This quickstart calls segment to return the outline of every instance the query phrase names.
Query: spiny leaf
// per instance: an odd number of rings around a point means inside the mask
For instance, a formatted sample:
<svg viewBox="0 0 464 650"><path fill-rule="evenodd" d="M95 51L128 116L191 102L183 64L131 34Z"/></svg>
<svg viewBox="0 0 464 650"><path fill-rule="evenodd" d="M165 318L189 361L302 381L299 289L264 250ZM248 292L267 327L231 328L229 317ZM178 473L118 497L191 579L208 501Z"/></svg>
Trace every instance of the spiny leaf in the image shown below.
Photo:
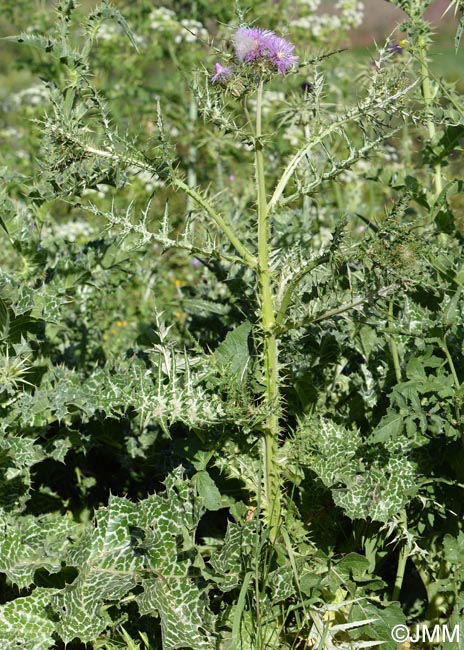
<svg viewBox="0 0 464 650"><path fill-rule="evenodd" d="M364 443L360 435L328 420L320 420L320 424L302 425L309 436L309 457L299 461L310 467L325 485L331 489L334 502L352 519L370 519L386 522L394 515L401 511L417 490L417 478L415 472L415 465L405 455L401 440L391 439L381 445L372 445Z"/></svg>
<svg viewBox="0 0 464 650"><path fill-rule="evenodd" d="M156 611L161 616L161 626L163 638L163 649L172 650L179 648L190 648L194 650L212 650L216 647L211 637L207 633L205 624L210 616L207 611L207 601L204 594L200 590L195 581L188 577L161 577L144 580L144 592L138 599L139 608L142 614L151 614Z"/></svg>
<svg viewBox="0 0 464 650"><path fill-rule="evenodd" d="M49 598L57 591L52 589L36 588L31 594L25 597L21 597L0 606L0 638L2 642L2 650L48 650L54 646L55 640L53 636L55 629L55 625L48 615Z"/></svg>
<svg viewBox="0 0 464 650"><path fill-rule="evenodd" d="M256 541L256 530L254 522L248 522L243 526L229 522L223 546L211 556L210 563L220 576L218 580L220 588L224 591L228 591L236 587L244 575L248 557Z"/></svg>
<svg viewBox="0 0 464 650"><path fill-rule="evenodd" d="M105 20L113 20L120 26L122 31L129 39L133 47L138 51L137 44L135 40L134 35L127 22L118 9L109 2L105 0L102 4L97 7L88 17L88 23L89 27L93 27L94 23Z"/></svg>
<svg viewBox="0 0 464 650"><path fill-rule="evenodd" d="M67 518L60 515L51 515L47 517L37 518L29 516L21 517L12 522L4 523L0 528L2 537L0 541L0 571L4 572L12 582L22 588L28 587L34 583L34 576L37 569L44 569L51 574L61 571L63 555L69 545L72 538L77 536L80 529L80 525Z"/></svg>

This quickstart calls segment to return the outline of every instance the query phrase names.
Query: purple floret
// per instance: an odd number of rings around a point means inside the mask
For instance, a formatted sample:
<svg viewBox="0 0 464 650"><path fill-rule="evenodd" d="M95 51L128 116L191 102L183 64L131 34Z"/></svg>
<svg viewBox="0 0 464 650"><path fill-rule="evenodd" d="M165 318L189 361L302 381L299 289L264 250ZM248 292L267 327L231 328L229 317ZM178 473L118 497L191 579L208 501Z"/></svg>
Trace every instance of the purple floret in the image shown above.
<svg viewBox="0 0 464 650"><path fill-rule="evenodd" d="M236 57L240 64L262 59L266 60L276 67L279 73L284 74L298 63L298 57L293 54L294 46L289 42L283 38L279 37L273 32L256 28L240 27L235 34L233 40Z"/></svg>
<svg viewBox="0 0 464 650"><path fill-rule="evenodd" d="M235 52L237 59L240 63L249 62L258 59L265 53L268 37L273 35L272 32L256 28L240 27L234 35L233 41Z"/></svg>
<svg viewBox="0 0 464 650"><path fill-rule="evenodd" d="M232 76L233 72L231 68L222 65L216 62L215 67L215 73L211 79L212 83L216 83L225 84L229 79Z"/></svg>
<svg viewBox="0 0 464 650"><path fill-rule="evenodd" d="M398 42L395 41L390 44L389 47L390 52L394 54L400 54L403 50L403 49Z"/></svg>
<svg viewBox="0 0 464 650"><path fill-rule="evenodd" d="M298 64L299 57L294 55L293 53L295 46L283 38L277 36L273 34L265 40L267 40L266 58L276 67L279 73L284 74Z"/></svg>

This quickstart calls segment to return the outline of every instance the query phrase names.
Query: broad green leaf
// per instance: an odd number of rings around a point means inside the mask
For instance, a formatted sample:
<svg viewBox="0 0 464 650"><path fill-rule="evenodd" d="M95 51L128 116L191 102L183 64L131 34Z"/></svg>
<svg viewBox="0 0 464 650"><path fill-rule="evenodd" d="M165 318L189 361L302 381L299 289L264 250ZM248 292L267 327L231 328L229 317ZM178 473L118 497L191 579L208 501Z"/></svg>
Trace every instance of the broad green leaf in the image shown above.
<svg viewBox="0 0 464 650"><path fill-rule="evenodd" d="M214 647L207 627L211 616L208 609L206 596L195 578L192 561L195 556L191 549L193 542L192 537L199 519L199 512L195 505L191 486L182 479L182 470L178 469L167 478L166 485L166 494L150 497L141 503L139 525L147 532L141 543L141 548L144 552L144 572L146 576L142 581L144 591L137 599L141 614L159 613L163 637L163 648L170 649L185 647L201 650Z"/></svg>
<svg viewBox="0 0 464 650"><path fill-rule="evenodd" d="M78 577L52 598L52 606L59 615L57 630L63 640L69 642L76 637L85 642L89 642L97 638L107 625L102 613L105 600L119 600L137 584L136 573L143 568L144 553L140 551L137 539L132 532L138 525L139 506L123 498L111 496L107 508L96 511L95 524L88 527L77 546L69 551L67 558L68 565L76 567L79 572Z"/></svg>
<svg viewBox="0 0 464 650"><path fill-rule="evenodd" d="M414 463L409 460L402 445L402 440L392 439L382 444L375 445L364 443L358 433L347 429L328 420L320 420L320 427L314 426L311 442L312 450L306 462L309 468L313 470L324 484L331 489L334 502L344 510L347 516L353 519L370 519L386 522L393 516L401 511L417 491L416 471Z"/></svg>
<svg viewBox="0 0 464 650"><path fill-rule="evenodd" d="M336 565L336 572L345 572L351 577L355 578L361 576L367 572L369 568L369 560L363 555L352 552L342 558Z"/></svg>
<svg viewBox="0 0 464 650"><path fill-rule="evenodd" d="M368 439L369 443L382 443L392 438L399 436L403 430L404 426L403 421L403 416L396 413L390 413L383 418L370 435Z"/></svg>
<svg viewBox="0 0 464 650"><path fill-rule="evenodd" d="M225 339L216 349L214 353L214 358L218 365L229 372L233 376L243 379L246 373L250 359L249 345L248 341L251 330L251 325L247 320L231 332L228 333Z"/></svg>
<svg viewBox="0 0 464 650"><path fill-rule="evenodd" d="M182 303L183 307L188 311L191 311L197 314L198 313L202 315L210 313L211 314L226 315L230 310L230 306L198 298L183 298Z"/></svg>
<svg viewBox="0 0 464 650"><path fill-rule="evenodd" d="M192 483L196 488L199 497L205 508L210 511L220 510L223 507L221 494L213 480L210 476L207 471L198 471L192 478Z"/></svg>
<svg viewBox="0 0 464 650"><path fill-rule="evenodd" d="M445 560L451 564L452 571L458 580L463 581L464 579L464 532L461 530L456 538L449 534L446 534L443 541Z"/></svg>
<svg viewBox="0 0 464 650"><path fill-rule="evenodd" d="M269 573L268 579L268 583L271 593L272 603L278 603L286 600L295 594L295 578L292 567L288 564L277 569ZM301 576L297 576L298 579Z"/></svg>
<svg viewBox="0 0 464 650"><path fill-rule="evenodd" d="M163 638L163 649L172 650L179 648L190 648L194 650L212 650L216 647L211 636L207 633L207 620L212 617L207 611L207 599L192 578L177 576L160 576L156 578L149 578L143 581L144 592L137 600L141 614L148 615L158 612L161 619L161 627Z"/></svg>
<svg viewBox="0 0 464 650"><path fill-rule="evenodd" d="M395 602L384 606L365 600L354 604L350 612L349 620L358 620L367 619L371 621L366 628L360 630L359 635L364 635L367 633L371 639L382 642L381 648L388 650L397 650L398 645L392 638L392 629L397 625L406 625L406 619L399 603Z"/></svg>

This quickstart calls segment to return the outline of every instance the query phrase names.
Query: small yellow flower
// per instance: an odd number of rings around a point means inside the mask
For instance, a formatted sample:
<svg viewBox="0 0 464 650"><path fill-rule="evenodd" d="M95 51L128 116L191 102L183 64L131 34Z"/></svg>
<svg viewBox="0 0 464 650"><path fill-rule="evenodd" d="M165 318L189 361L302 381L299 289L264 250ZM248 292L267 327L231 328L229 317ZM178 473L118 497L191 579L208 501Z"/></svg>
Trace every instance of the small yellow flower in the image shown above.
<svg viewBox="0 0 464 650"><path fill-rule="evenodd" d="M114 327L113 329L112 327L111 332L113 335L116 335L117 331Z"/></svg>
<svg viewBox="0 0 464 650"><path fill-rule="evenodd" d="M181 312L175 312L175 317L179 319L183 316L183 313Z"/></svg>
<svg viewBox="0 0 464 650"><path fill-rule="evenodd" d="M103 340L106 340L104 341L108 340L108 334L104 333L106 334L102 334L104 335L102 336Z"/></svg>
<svg viewBox="0 0 464 650"><path fill-rule="evenodd" d="M128 321L127 320L123 320L125 321L122 321L122 326L125 327L128 325Z"/></svg>
<svg viewBox="0 0 464 650"><path fill-rule="evenodd" d="M123 325L122 321L118 320L116 323L117 326L120 327Z"/></svg>
<svg viewBox="0 0 464 650"><path fill-rule="evenodd" d="M175 286L179 288L180 288L182 284L181 280L177 279L175 281Z"/></svg>

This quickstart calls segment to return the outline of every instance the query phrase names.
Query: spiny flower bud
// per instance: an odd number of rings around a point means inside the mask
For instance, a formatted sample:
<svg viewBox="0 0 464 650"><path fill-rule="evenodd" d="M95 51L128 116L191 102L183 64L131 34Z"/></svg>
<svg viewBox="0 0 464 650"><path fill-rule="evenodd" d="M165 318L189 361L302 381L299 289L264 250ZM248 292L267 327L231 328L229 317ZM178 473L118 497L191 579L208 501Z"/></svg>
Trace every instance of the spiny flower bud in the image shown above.
<svg viewBox="0 0 464 650"><path fill-rule="evenodd" d="M211 79L212 83L216 83L223 84L227 83L233 73L232 69L228 67L222 65L216 62L215 67L215 73Z"/></svg>

